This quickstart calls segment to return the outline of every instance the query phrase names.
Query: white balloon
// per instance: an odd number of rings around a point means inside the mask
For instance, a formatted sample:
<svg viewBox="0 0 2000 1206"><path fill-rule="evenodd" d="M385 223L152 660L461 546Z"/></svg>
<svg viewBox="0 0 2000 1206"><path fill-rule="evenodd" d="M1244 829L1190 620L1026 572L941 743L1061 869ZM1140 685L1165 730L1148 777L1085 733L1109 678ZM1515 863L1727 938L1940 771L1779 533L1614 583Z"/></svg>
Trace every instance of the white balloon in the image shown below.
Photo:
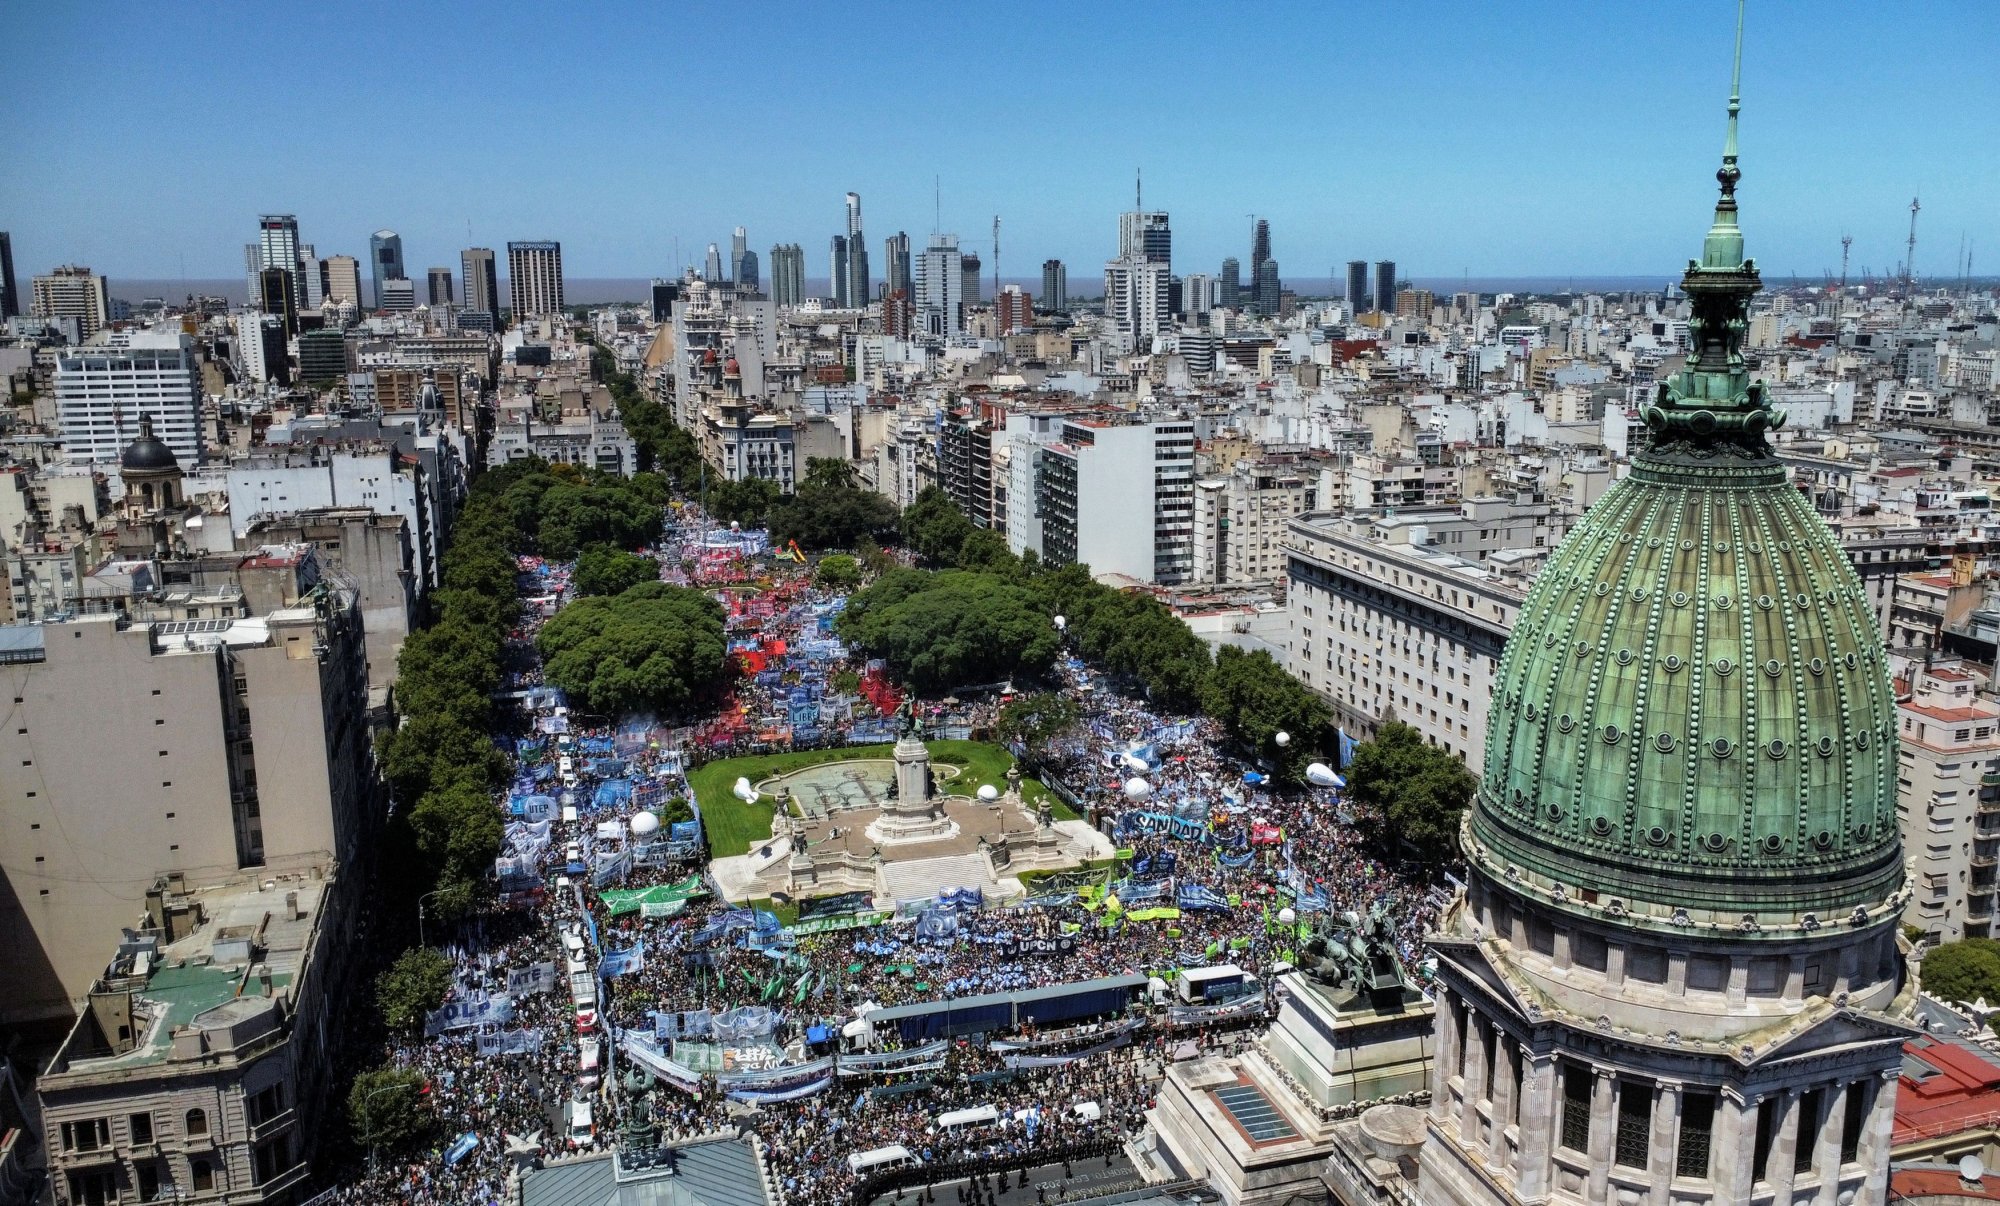
<svg viewBox="0 0 2000 1206"><path fill-rule="evenodd" d="M983 784L977 790L977 796L980 800L990 802L998 799L1000 794L998 788L992 784Z"/></svg>
<svg viewBox="0 0 2000 1206"><path fill-rule="evenodd" d="M1275 744L1280 747L1284 747L1289 745L1291 741L1291 736L1288 732L1280 731L1275 734L1274 739Z"/></svg>
<svg viewBox="0 0 2000 1206"><path fill-rule="evenodd" d="M1315 762L1308 765L1306 772L1308 782L1318 786L1335 786L1338 777L1334 771L1323 763Z"/></svg>
<svg viewBox="0 0 2000 1206"><path fill-rule="evenodd" d="M1296 910L1288 906L1281 909L1278 915L1278 919L1281 924L1289 926L1295 923L1297 918Z"/></svg>
<svg viewBox="0 0 2000 1206"><path fill-rule="evenodd" d="M1059 630L1066 630L1066 617L1061 615L1056 615L1053 620L1054 626Z"/></svg>
<svg viewBox="0 0 2000 1206"><path fill-rule="evenodd" d="M1123 785L1124 794L1131 799L1142 799L1150 795L1153 789L1151 784L1143 778L1134 777L1127 780Z"/></svg>
<svg viewBox="0 0 2000 1206"><path fill-rule="evenodd" d="M732 790L735 794L741 795L745 792L750 789L751 785L747 777L739 777L733 785Z"/></svg>
<svg viewBox="0 0 2000 1206"><path fill-rule="evenodd" d="M644 837L655 833L660 827L660 818L651 811L641 811L633 815L630 821L630 831L636 837Z"/></svg>

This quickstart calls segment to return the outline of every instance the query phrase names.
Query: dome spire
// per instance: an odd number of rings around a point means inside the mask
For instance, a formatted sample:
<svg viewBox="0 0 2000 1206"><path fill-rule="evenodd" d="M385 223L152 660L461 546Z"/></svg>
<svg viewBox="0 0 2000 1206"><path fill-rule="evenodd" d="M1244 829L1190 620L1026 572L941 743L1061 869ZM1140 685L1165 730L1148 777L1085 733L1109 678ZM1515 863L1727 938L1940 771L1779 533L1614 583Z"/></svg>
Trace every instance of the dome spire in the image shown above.
<svg viewBox="0 0 2000 1206"><path fill-rule="evenodd" d="M1644 416L1658 447L1697 453L1733 452L1751 456L1767 456L1764 433L1783 419L1766 408L1761 388L1751 382L1743 351L1750 301L1762 286L1754 261L1746 259L1735 191L1739 179L1737 130L1740 101L1743 0L1739 0L1732 82L1722 167L1716 172L1721 191L1699 260L1690 260L1682 284L1690 303L1689 329L1690 353L1684 369L1662 385L1657 399Z"/></svg>

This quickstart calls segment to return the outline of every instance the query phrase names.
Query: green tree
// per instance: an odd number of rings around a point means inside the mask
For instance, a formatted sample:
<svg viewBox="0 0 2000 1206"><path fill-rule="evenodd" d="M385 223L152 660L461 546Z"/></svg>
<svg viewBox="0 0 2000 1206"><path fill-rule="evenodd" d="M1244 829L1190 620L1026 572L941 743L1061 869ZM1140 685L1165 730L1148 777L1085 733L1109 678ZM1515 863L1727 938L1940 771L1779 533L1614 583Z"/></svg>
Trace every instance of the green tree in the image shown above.
<svg viewBox="0 0 2000 1206"><path fill-rule="evenodd" d="M453 970L451 960L441 951L427 947L412 947L404 951L389 968L380 973L376 982L376 1000L385 1022L393 1030L407 1032L420 1027L426 1015L442 1005L451 987Z"/></svg>
<svg viewBox="0 0 2000 1206"><path fill-rule="evenodd" d="M568 692L586 711L614 717L644 710L679 716L723 683L726 669L722 608L700 591L655 582L642 584L615 596L582 599L564 608L544 626L539 638L547 680Z"/></svg>
<svg viewBox="0 0 2000 1206"><path fill-rule="evenodd" d="M944 490L934 486L926 488L902 514L901 527L904 546L936 565L956 565L958 556L967 539L976 529Z"/></svg>
<svg viewBox="0 0 2000 1206"><path fill-rule="evenodd" d="M1971 1004L1982 999L1991 1004L2000 1004L2000 940L1976 938L1941 944L1925 953L1920 963L1920 980L1923 992L1939 1000L1955 1004Z"/></svg>
<svg viewBox="0 0 2000 1206"><path fill-rule="evenodd" d="M850 591L859 586L862 576L860 563L853 555L838 554L823 558L815 568L814 582L819 588L835 591Z"/></svg>
<svg viewBox="0 0 2000 1206"><path fill-rule="evenodd" d="M990 528L974 528L967 535L961 544L956 557L956 565L969 570L982 570L1013 576L1022 570L1021 562L1010 552L1005 535Z"/></svg>
<svg viewBox="0 0 2000 1206"><path fill-rule="evenodd" d="M1458 759L1442 748L1427 744L1414 727L1394 721L1384 724L1374 739L1359 745L1346 771L1348 797L1362 808L1365 822L1384 847L1402 846L1426 861L1444 861L1456 854L1459 823L1476 787L1476 780Z"/></svg>
<svg viewBox="0 0 2000 1206"><path fill-rule="evenodd" d="M760 478L747 478L740 481L716 480L712 477L707 484L705 498L706 511L712 518L725 523L734 522L748 528L764 528L768 511L777 500L780 492L776 483Z"/></svg>
<svg viewBox="0 0 2000 1206"><path fill-rule="evenodd" d="M842 633L871 655L883 657L898 676L920 693L932 694L963 685L995 681L1017 675L1040 676L1049 670L1059 649L1058 636L1028 590L990 575L951 570L928 576L915 571L895 571L853 597L840 623Z"/></svg>
<svg viewBox="0 0 2000 1206"><path fill-rule="evenodd" d="M348 1115L355 1139L372 1152L378 1150L395 1151L413 1143L429 1131L431 1116L425 1101L423 1076L414 1069L394 1066L384 1066L360 1072L355 1078L348 1096Z"/></svg>
<svg viewBox="0 0 2000 1206"><path fill-rule="evenodd" d="M1023 752L1023 761L1039 765L1051 743L1074 732L1081 722L1081 709L1074 699L1060 693L1048 692L1016 696L1003 704L996 722L996 732L1003 742L1019 745Z"/></svg>
<svg viewBox="0 0 2000 1206"><path fill-rule="evenodd" d="M851 466L845 460L814 458L794 494L780 498L768 508L767 519L774 545L794 540L804 549L852 548L864 537L877 540L895 535L898 529L898 513L888 498L856 485Z"/></svg>
<svg viewBox="0 0 2000 1206"><path fill-rule="evenodd" d="M571 584L578 596L616 595L633 586L659 579L659 564L652 556L630 553L606 546L594 546L584 550L578 557Z"/></svg>
<svg viewBox="0 0 2000 1206"><path fill-rule="evenodd" d="M409 813L409 825L419 851L437 871L441 883L450 889L451 900L439 902L439 914L450 916L465 913L486 881L488 872L501 851L504 829L498 808L485 784L461 778L435 785L420 797Z"/></svg>
<svg viewBox="0 0 2000 1206"><path fill-rule="evenodd" d="M490 787L504 781L508 772L506 758L493 745L486 733L451 715L436 713L405 714L404 722L380 738L378 749L384 775L403 799L414 800L440 783L471 782Z"/></svg>
<svg viewBox="0 0 2000 1206"><path fill-rule="evenodd" d="M1283 778L1296 782L1303 780L1305 768L1333 743L1333 715L1327 705L1263 651L1247 652L1231 645L1220 649L1204 686L1203 711L1221 721L1231 739L1273 761ZM1280 747L1274 739L1280 731L1289 735L1289 745Z"/></svg>

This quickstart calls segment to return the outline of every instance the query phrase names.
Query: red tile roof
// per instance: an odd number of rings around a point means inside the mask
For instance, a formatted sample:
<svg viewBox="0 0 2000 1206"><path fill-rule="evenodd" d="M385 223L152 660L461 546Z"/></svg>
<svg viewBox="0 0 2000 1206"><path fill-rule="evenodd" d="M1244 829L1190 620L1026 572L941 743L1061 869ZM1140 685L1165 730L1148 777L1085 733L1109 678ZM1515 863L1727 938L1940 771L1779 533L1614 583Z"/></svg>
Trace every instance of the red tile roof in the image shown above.
<svg viewBox="0 0 2000 1206"><path fill-rule="evenodd" d="M1904 1043L1905 1057L1932 1070L1932 1074L1914 1079L1906 1069L1901 1079L1895 1105L1893 1145L2000 1123L2000 1065L1960 1044L1922 1037Z"/></svg>

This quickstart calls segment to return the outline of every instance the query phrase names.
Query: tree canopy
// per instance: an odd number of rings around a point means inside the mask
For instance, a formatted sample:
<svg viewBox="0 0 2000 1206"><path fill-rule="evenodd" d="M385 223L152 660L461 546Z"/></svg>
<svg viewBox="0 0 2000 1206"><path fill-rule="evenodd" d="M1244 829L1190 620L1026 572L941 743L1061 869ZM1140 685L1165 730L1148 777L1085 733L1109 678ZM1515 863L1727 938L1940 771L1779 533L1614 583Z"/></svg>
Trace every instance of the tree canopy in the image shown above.
<svg viewBox="0 0 2000 1206"><path fill-rule="evenodd" d="M895 535L899 527L899 514L889 498L855 484L851 466L844 460L815 458L808 463L807 472L792 495L781 496L769 506L766 518L774 544L796 541L803 549L852 549L864 537L878 540Z"/></svg>
<svg viewBox="0 0 2000 1206"><path fill-rule="evenodd" d="M376 982L376 1000L385 1022L393 1031L412 1031L421 1026L426 1015L441 1006L452 984L454 966L444 952L428 947L412 947L404 951L391 966L379 975Z"/></svg>
<svg viewBox="0 0 2000 1206"><path fill-rule="evenodd" d="M576 561L572 579L572 588L579 597L619 594L633 586L659 579L659 564L653 557L624 551L606 546L593 546L582 551Z"/></svg>
<svg viewBox="0 0 2000 1206"><path fill-rule="evenodd" d="M1294 782L1302 780L1306 766L1334 745L1332 709L1263 651L1250 652L1226 645L1216 655L1215 664L1203 688L1203 710L1221 721L1231 740L1271 760L1283 777ZM1280 731L1289 735L1289 745L1279 746L1274 739Z"/></svg>
<svg viewBox="0 0 2000 1206"><path fill-rule="evenodd" d="M1002 741L1021 747L1024 761L1038 762L1051 743L1073 732L1081 722L1081 708L1070 696L1056 692L1043 692L1014 697L1003 704L996 722L996 732Z"/></svg>
<svg viewBox="0 0 2000 1206"><path fill-rule="evenodd" d="M959 554L966 540L976 529L943 489L933 486L922 491L901 516L901 532L904 546L936 565L959 565Z"/></svg>
<svg viewBox="0 0 2000 1206"><path fill-rule="evenodd" d="M904 569L885 574L875 584L851 597L840 623L841 633L871 655L884 658L898 676L922 693L936 693L964 685L1003 680L1017 673L1039 676L1048 673L1060 648L1059 637L1029 591L989 575L958 571L932 573Z"/></svg>
<svg viewBox="0 0 2000 1206"><path fill-rule="evenodd" d="M780 495L778 484L761 478L747 478L739 481L709 479L705 489L704 504L710 516L725 523L734 522L750 528L766 527L767 514Z"/></svg>
<svg viewBox="0 0 2000 1206"><path fill-rule="evenodd" d="M355 1078L348 1094L348 1117L355 1139L365 1147L392 1151L409 1145L429 1131L430 1115L424 1100L424 1077L414 1069L395 1066L384 1066L360 1072Z"/></svg>
<svg viewBox="0 0 2000 1206"><path fill-rule="evenodd" d="M822 589L840 591L847 591L858 587L862 579L861 564L854 555L837 554L823 558L814 569L814 584Z"/></svg>
<svg viewBox="0 0 2000 1206"><path fill-rule="evenodd" d="M726 666L722 608L700 591L649 581L617 595L581 599L565 607L543 627L539 639L547 680L565 690L584 709L607 717L647 711L681 716L722 682Z"/></svg>
<svg viewBox="0 0 2000 1206"><path fill-rule="evenodd" d="M1924 954L1919 968L1923 992L1937 999L1953 1004L1971 1004L1983 998L1988 1004L2000 1004L2000 942L1992 939L1968 939L1961 941L1941 944Z"/></svg>
<svg viewBox="0 0 2000 1206"><path fill-rule="evenodd" d="M1448 859L1456 853L1460 821L1476 787L1476 779L1458 759L1444 749L1427 744L1414 727L1393 721L1384 724L1374 739L1359 745L1346 771L1348 798L1364 810L1364 819L1384 846L1402 845L1422 859L1438 861Z"/></svg>

